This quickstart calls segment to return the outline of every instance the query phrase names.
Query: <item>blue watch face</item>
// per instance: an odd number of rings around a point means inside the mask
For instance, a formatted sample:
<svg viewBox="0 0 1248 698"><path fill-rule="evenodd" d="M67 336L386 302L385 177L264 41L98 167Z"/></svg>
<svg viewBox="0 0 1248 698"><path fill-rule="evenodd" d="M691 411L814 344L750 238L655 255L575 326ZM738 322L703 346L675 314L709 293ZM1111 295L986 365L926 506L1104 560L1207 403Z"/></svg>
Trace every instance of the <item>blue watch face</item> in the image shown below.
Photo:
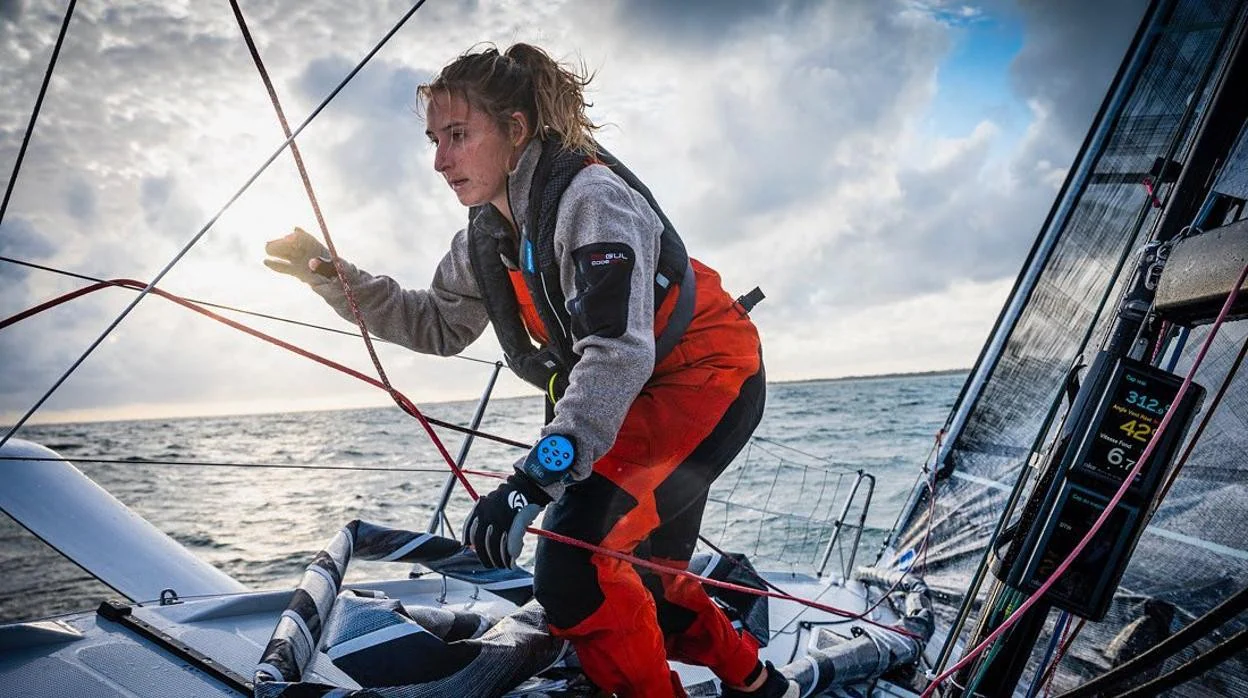
<svg viewBox="0 0 1248 698"><path fill-rule="evenodd" d="M575 448L571 439L563 435L554 434L541 438L524 460L521 470L541 485L548 486L564 481L571 475L570 469L575 459Z"/></svg>
<svg viewBox="0 0 1248 698"><path fill-rule="evenodd" d="M569 439L561 435L550 435L540 440L534 449L533 454L538 462L544 470L552 472L561 472L570 468L575 456L574 447Z"/></svg>

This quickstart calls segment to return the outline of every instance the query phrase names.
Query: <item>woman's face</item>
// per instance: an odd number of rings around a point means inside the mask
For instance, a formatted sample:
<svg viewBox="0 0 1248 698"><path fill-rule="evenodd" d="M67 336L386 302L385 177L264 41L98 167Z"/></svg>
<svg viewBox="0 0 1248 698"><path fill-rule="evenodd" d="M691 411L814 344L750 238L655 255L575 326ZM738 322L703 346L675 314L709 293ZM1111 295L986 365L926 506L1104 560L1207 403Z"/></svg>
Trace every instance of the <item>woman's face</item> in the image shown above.
<svg viewBox="0 0 1248 698"><path fill-rule="evenodd" d="M445 179L463 205L468 207L492 203L510 219L506 190L508 173L513 169L519 151L519 143L514 143L493 118L471 106L463 96L440 93L429 99L426 117L426 134L435 148L434 167Z"/></svg>

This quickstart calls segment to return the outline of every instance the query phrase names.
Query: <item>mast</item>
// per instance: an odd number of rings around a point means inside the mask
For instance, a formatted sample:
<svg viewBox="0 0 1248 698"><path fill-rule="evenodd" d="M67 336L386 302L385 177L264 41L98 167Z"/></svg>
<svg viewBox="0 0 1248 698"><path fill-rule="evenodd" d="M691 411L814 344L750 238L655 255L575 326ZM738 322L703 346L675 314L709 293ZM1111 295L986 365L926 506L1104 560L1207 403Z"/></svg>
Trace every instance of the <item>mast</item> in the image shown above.
<svg viewBox="0 0 1248 698"><path fill-rule="evenodd" d="M1143 66L1146 52L1151 48L1151 39L1160 31L1163 8L1171 8L1176 0L1152 0L1133 38L1127 55L1131 57L1120 66L1112 81L1107 95L1092 122L1096 125L1087 134L1075 158L1075 167L1064 181L1055 205L1050 211L1014 285L983 347L946 423L945 437L934 462L938 479L945 477L956 466L949 460L970 416L977 406L985 385L998 366L1007 342L1014 332L1021 314L1032 298L1032 294L1084 190L1118 120ZM887 545L892 546L904 523L912 517L924 488L915 486L902 509Z"/></svg>
<svg viewBox="0 0 1248 698"><path fill-rule="evenodd" d="M997 556L1000 546L992 546L996 577L970 647L985 642L1026 598L1044 591L1040 584L1086 533L1085 525L1110 506L1113 511L1097 520L1107 522L1061 578L974 662L967 664L954 682L953 696L1012 696L1053 605L1094 622L1102 620L1144 527L1167 491L1159 486L1197 409L1203 390L1194 384L1182 400L1177 378L1151 365L1147 350L1162 339L1152 304L1170 243L1182 230L1202 228L1218 209L1221 196L1210 187L1248 121L1248 104L1243 97L1248 75L1246 5L1232 11L1221 33L1215 57L1226 55L1225 61L1212 60L1204 84L1212 85L1212 94L1164 211L1154 225L1152 239L1142 250L1103 346L1072 403L1061 435L1046 459L1026 507L1016 521L1007 552ZM1095 450L1108 424L1121 428L1110 416L1123 392L1125 386L1164 396L1156 415L1159 425L1139 461L1118 454L1118 461L1133 465L1130 484L1106 471ZM1147 24L1155 26L1161 14L1154 5ZM1012 513L1007 507L997 530L1004 529ZM1117 494L1104 505L1101 495L1117 490Z"/></svg>

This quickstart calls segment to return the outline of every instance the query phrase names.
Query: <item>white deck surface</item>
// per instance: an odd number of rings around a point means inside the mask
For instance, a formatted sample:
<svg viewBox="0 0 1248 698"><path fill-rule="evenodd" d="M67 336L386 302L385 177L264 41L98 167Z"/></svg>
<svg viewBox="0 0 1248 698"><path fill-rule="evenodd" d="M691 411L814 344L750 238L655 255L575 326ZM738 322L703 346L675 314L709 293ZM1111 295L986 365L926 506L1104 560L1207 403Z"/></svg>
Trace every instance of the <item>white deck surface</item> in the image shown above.
<svg viewBox="0 0 1248 698"><path fill-rule="evenodd" d="M5 695L41 698L56 696L92 696L96 698L176 696L191 698L245 695L204 672L200 666L169 653L125 627L89 611L53 621L0 626L0 687ZM290 591L271 591L189 601L169 606L135 607L133 616L162 630L172 638L248 679L290 595ZM514 607L510 603L466 583L448 579L445 590L441 578L430 575L417 579L361 584L356 587L378 589L408 605L438 605L502 616ZM799 629L799 621L838 621L835 615L771 598L769 602L772 639L761 655L780 666L805 647L809 634ZM806 575L768 574L769 580L789 593L841 608L864 609L863 587L853 583L844 588ZM321 654L311 665L304 679L352 688L356 685ZM712 677L705 668L674 664L687 686L705 692ZM913 696L878 683L872 696ZM895 620L886 603L874 612L874 619L888 624ZM852 688L833 695L864 696L866 687ZM849 638L851 622L829 627Z"/></svg>

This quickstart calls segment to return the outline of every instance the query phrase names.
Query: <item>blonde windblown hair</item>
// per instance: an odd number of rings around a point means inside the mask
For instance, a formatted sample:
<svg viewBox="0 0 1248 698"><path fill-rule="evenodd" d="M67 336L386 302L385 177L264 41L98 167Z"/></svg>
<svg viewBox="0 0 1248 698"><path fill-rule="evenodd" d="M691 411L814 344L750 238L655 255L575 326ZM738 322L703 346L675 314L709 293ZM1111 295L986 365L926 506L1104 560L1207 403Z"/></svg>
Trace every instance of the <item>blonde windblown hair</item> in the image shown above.
<svg viewBox="0 0 1248 698"><path fill-rule="evenodd" d="M527 117L531 131L527 135L544 139L556 138L563 148L593 155L598 151L592 135L599 127L587 117L584 89L594 77L582 65L577 68L558 63L541 48L526 43L516 43L501 53L492 45L480 50L471 50L445 66L433 80L416 88L422 112L437 93L463 97L473 107L489 115L504 128L513 112L521 112Z"/></svg>

